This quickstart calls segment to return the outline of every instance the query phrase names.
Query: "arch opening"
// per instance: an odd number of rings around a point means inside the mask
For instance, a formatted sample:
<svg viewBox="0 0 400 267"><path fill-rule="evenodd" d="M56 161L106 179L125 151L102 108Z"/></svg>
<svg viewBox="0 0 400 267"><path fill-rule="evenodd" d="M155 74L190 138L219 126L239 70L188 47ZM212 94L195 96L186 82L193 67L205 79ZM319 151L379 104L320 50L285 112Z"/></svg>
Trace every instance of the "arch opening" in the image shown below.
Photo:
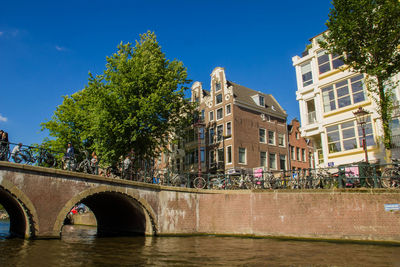
<svg viewBox="0 0 400 267"><path fill-rule="evenodd" d="M27 217L23 207L19 201L9 192L0 186L0 203L4 208L7 213L8 217L8 226L7 224L7 220L2 220L2 231L1 235L8 238L11 237L19 237L23 238L31 235L30 230L28 226L29 224L29 220ZM8 234L7 231L7 225L8 227Z"/></svg>
<svg viewBox="0 0 400 267"><path fill-rule="evenodd" d="M97 237L118 236L143 236L153 231L150 218L142 205L137 200L130 196L119 192L99 192L84 198L78 202L88 207L94 216L97 224ZM73 216L82 216L80 213ZM68 223L67 219L64 224Z"/></svg>

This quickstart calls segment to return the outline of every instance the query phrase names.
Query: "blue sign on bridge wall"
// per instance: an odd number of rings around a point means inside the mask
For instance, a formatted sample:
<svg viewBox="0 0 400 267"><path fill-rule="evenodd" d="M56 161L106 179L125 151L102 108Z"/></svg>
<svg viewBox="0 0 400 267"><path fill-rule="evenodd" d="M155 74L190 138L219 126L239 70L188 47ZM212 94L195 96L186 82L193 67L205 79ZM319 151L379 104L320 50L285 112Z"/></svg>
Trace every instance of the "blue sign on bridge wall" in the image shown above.
<svg viewBox="0 0 400 267"><path fill-rule="evenodd" d="M400 204L384 204L385 211L399 211L400 209Z"/></svg>

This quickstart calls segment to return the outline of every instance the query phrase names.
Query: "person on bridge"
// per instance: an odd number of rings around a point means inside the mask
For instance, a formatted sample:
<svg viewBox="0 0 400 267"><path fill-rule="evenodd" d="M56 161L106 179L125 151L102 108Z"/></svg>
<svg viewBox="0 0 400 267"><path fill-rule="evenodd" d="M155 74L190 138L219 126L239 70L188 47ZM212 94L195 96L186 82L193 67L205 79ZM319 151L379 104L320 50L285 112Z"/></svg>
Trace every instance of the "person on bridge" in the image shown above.
<svg viewBox="0 0 400 267"><path fill-rule="evenodd" d="M22 143L19 143L18 145L14 147L11 153L11 156L15 163L19 163L23 160L22 159L20 156L20 152L22 145Z"/></svg>
<svg viewBox="0 0 400 267"><path fill-rule="evenodd" d="M128 154L125 158L124 162L123 160L122 178L125 179L129 179L132 177L130 177L131 172L131 168L132 160L131 162L130 157Z"/></svg>
<svg viewBox="0 0 400 267"><path fill-rule="evenodd" d="M4 131L2 131L2 135L0 137L0 160L4 161L8 161L9 146L8 133Z"/></svg>
<svg viewBox="0 0 400 267"><path fill-rule="evenodd" d="M96 154L93 150L91 161L91 166L94 174L98 175L98 159Z"/></svg>
<svg viewBox="0 0 400 267"><path fill-rule="evenodd" d="M66 163L66 168L67 170L71 170L71 168L73 168L75 158L74 157L74 148L71 143L70 141L68 144L67 151L65 155Z"/></svg>

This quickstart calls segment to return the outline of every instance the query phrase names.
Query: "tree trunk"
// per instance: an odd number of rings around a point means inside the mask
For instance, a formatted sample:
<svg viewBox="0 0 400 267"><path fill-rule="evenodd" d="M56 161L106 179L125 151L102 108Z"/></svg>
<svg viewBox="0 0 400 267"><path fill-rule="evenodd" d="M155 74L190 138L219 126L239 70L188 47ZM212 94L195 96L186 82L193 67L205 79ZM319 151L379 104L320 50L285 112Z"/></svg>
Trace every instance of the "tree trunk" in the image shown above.
<svg viewBox="0 0 400 267"><path fill-rule="evenodd" d="M377 82L379 94L379 104L381 111L381 117L383 128L383 134L384 132L383 141L384 145L386 154L386 161L389 162L391 161L391 135L390 122L391 116L389 106L384 89L383 79L381 77L377 77Z"/></svg>

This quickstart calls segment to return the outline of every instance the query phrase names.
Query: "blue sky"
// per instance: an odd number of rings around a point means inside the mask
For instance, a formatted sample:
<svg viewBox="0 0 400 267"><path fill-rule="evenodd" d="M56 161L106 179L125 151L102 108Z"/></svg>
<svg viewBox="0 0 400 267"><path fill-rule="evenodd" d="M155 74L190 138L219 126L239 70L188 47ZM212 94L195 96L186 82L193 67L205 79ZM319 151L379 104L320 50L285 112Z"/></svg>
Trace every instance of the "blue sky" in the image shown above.
<svg viewBox="0 0 400 267"><path fill-rule="evenodd" d="M10 142L40 143L49 133L40 131L40 124L50 119L57 106L61 104L63 95L69 95L81 89L87 84L89 71L95 74L101 74L105 67L105 58L115 52L119 42L135 42L140 34L150 30L155 32L163 51L168 59L178 59L186 65L190 80L203 82L203 86L208 90L210 83L210 74L216 66L225 67L227 79L256 90L273 95L288 113L288 121L295 117L299 117L299 110L295 95L296 87L296 80L291 58L302 53L310 38L326 29L325 25L331 5L329 0L294 1L256 1L252 0L242 1L194 1L189 0L107 1L72 0L70 1L3 1L0 8L0 128L9 132Z"/></svg>

